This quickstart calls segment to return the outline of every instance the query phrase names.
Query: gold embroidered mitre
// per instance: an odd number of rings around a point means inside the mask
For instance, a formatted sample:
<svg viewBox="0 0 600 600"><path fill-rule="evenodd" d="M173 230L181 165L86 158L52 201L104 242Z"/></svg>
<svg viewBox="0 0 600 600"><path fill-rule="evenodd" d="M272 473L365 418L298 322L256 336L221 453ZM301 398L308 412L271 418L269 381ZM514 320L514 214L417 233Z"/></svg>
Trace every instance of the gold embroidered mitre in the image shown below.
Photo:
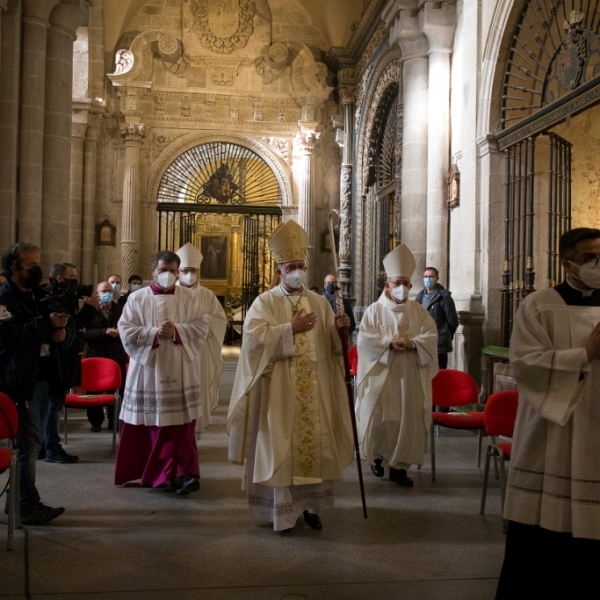
<svg viewBox="0 0 600 600"><path fill-rule="evenodd" d="M188 242L177 251L177 256L179 256L181 262L180 264L180 268L200 268L200 265L203 259L203 256L199 250L195 246Z"/></svg>
<svg viewBox="0 0 600 600"><path fill-rule="evenodd" d="M304 229L293 220L290 220L285 223L280 223L273 231L268 241L268 244L275 261L279 264L296 260L304 260L305 258L308 246L308 236Z"/></svg>
<svg viewBox="0 0 600 600"><path fill-rule="evenodd" d="M416 267L416 261L410 249L404 244L394 249L383 258L383 265L388 278L397 277L404 277L411 278Z"/></svg>

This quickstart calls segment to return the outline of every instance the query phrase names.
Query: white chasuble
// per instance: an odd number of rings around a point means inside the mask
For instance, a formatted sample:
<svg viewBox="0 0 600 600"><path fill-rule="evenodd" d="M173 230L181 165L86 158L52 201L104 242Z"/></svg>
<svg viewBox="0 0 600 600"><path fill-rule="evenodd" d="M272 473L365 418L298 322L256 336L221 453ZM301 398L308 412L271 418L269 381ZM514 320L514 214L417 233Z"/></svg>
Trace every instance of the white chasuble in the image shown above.
<svg viewBox="0 0 600 600"><path fill-rule="evenodd" d="M549 288L527 296L517 312L510 344L510 361L519 391L519 406L514 436L505 507L505 518L559 532L572 532L575 537L600 539L600 360L588 361L585 346L592 330L600 320L600 307L572 306L566 304L556 290Z"/></svg>
<svg viewBox="0 0 600 600"><path fill-rule="evenodd" d="M193 291L179 287L175 287L175 294L164 294L154 295L151 288L147 287L130 295L118 324L120 336L124 347L130 358L120 418L133 425L161 426L185 424L201 417L201 378L197 363L199 355L209 331L209 324L197 296ZM157 337L158 327L167 317L175 324L180 343L161 337Z"/></svg>
<svg viewBox="0 0 600 600"><path fill-rule="evenodd" d="M244 324L243 343L232 394L227 426L230 437L229 457L234 463L243 464L249 440L256 447L252 469L252 482L278 488L309 485L342 478L342 469L352 461L352 432L340 344L331 307L325 298L306 290L303 295L286 297L278 287L259 296L248 311ZM291 336L292 306L298 302L297 308L316 313L317 325L313 330ZM254 429L250 417L252 404L258 412Z"/></svg>
<svg viewBox="0 0 600 600"><path fill-rule="evenodd" d="M427 445L427 437L431 420L431 381L437 373L437 329L427 310L412 300L400 305L391 300L383 292L378 301L367 308L360 325L358 340L357 404L356 409L358 435L362 453L371 464L377 457L394 468L405 468L401 465L422 464ZM417 350L401 352L390 349L391 340L403 338L413 340Z"/></svg>

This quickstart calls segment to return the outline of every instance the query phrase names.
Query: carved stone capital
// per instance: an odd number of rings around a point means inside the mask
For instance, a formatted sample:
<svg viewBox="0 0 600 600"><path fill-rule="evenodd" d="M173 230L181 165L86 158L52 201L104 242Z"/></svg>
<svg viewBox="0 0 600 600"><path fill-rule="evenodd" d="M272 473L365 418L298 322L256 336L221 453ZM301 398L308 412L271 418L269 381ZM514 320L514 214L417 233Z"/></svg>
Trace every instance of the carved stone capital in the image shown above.
<svg viewBox="0 0 600 600"><path fill-rule="evenodd" d="M87 17L81 9L79 5L69 4L60 4L55 6L50 15L50 20L51 29L67 34L74 40L76 39L76 30L87 23Z"/></svg>
<svg viewBox="0 0 600 600"><path fill-rule="evenodd" d="M429 47L429 54L436 52L450 54L452 50L456 23L456 4L449 2L442 4L426 1L419 14L419 22L422 30L427 38Z"/></svg>
<svg viewBox="0 0 600 600"><path fill-rule="evenodd" d="M55 6L59 4L59 0L23 0L22 6L23 8L23 21L34 21L49 27L50 14Z"/></svg>
<svg viewBox="0 0 600 600"><path fill-rule="evenodd" d="M353 104L355 100L356 86L343 85L339 87L340 98L342 105Z"/></svg>
<svg viewBox="0 0 600 600"><path fill-rule="evenodd" d="M126 144L141 144L143 139L145 136L145 127L143 123L128 123L120 125L120 132Z"/></svg>
<svg viewBox="0 0 600 600"><path fill-rule="evenodd" d="M298 155L311 156L317 151L320 133L308 130L304 130L297 133L294 139L294 152Z"/></svg>
<svg viewBox="0 0 600 600"><path fill-rule="evenodd" d="M398 14L397 18L390 29L390 46L400 46L402 55L400 60L403 62L410 59L427 57L428 51L428 41L420 26L418 12L410 10L401 10Z"/></svg>

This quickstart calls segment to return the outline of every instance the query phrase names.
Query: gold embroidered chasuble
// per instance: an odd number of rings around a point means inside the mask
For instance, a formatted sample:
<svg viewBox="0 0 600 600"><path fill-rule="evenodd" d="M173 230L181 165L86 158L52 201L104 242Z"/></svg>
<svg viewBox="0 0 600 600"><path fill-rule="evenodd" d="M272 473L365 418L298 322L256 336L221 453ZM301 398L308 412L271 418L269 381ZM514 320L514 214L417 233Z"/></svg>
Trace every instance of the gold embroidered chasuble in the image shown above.
<svg viewBox="0 0 600 600"><path fill-rule="evenodd" d="M309 485L342 478L342 469L352 461L352 433L339 338L335 327L334 314L327 300L312 292L305 291L298 307L317 314L317 325L313 330L295 335L291 334L292 305L278 287L259 296L248 311L244 324L244 341L232 394L227 426L230 437L229 457L232 462L243 463L248 436L255 436L256 454L253 473L254 482L273 487ZM257 401L260 405L257 431L250 431L250 406Z"/></svg>

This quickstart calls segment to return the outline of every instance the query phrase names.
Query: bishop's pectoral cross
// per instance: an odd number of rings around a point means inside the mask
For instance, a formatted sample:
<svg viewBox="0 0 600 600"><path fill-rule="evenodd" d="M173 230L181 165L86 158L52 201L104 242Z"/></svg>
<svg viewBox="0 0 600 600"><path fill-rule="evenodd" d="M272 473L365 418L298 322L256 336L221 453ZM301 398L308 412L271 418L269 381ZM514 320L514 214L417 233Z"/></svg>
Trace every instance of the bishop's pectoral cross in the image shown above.
<svg viewBox="0 0 600 600"><path fill-rule="evenodd" d="M398 327L397 334L392 338L395 339L401 339L403 338L410 341L414 338L414 336L410 331L408 327L404 324L400 324Z"/></svg>
<svg viewBox="0 0 600 600"><path fill-rule="evenodd" d="M168 387L177 383L178 383L178 380L176 379L171 379L170 375L168 375L166 379L159 380L160 384L166 385Z"/></svg>

